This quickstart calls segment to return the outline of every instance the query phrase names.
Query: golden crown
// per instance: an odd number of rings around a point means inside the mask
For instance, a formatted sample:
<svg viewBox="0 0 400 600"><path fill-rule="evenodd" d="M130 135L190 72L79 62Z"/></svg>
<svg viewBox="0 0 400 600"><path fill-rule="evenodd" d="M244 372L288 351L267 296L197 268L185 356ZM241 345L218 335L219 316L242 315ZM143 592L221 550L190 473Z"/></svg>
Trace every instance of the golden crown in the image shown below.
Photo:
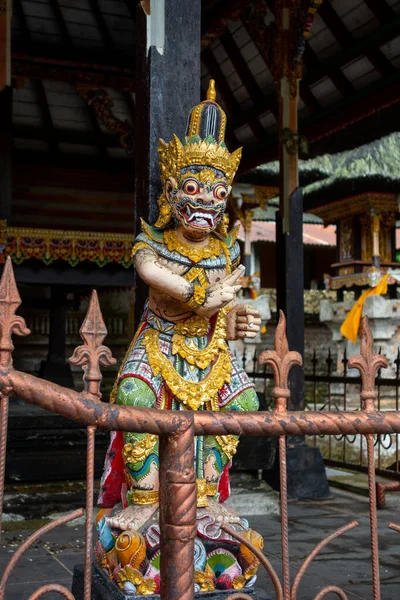
<svg viewBox="0 0 400 600"><path fill-rule="evenodd" d="M167 144L163 139L159 140L158 150L160 162L161 180L164 186L169 176L178 181L181 170L185 167L196 166L210 166L223 172L230 186L231 185L241 160L242 148L239 148L232 153L229 152L224 142L226 115L220 106L215 102L216 94L214 80L210 80L206 101L201 102L192 109L189 119L188 128L184 145L174 133L171 142ZM156 224L157 227L164 227L169 224L171 217L171 210L167 203L164 191L159 200L159 217Z"/></svg>
<svg viewBox="0 0 400 600"><path fill-rule="evenodd" d="M241 159L242 147L231 153L230 153L226 147L214 142L209 142L202 140L183 145L175 134L169 144L160 139L158 149L160 160L159 164L161 172L161 179L164 185L169 176L178 179L181 169L185 167L194 165L203 166L211 166L223 172L229 184L231 184L239 165Z"/></svg>

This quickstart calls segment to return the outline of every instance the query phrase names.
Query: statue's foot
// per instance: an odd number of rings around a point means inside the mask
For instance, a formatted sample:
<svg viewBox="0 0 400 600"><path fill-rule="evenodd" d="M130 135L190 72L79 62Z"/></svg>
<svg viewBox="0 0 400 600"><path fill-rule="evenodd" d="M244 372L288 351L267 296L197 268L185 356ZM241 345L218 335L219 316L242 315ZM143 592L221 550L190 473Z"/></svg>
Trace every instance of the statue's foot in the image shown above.
<svg viewBox="0 0 400 600"><path fill-rule="evenodd" d="M106 522L113 528L119 529L123 531L130 531L128 530L140 531L157 511L160 504L156 503L157 504L145 505L130 505L126 508L119 511L106 518Z"/></svg>
<svg viewBox="0 0 400 600"><path fill-rule="evenodd" d="M233 524L241 524L241 519L239 515L234 508L228 505L219 503L218 501L212 498L208 498L208 506L204 508L198 510L198 514L202 512L210 514L214 518L216 522L220 523Z"/></svg>

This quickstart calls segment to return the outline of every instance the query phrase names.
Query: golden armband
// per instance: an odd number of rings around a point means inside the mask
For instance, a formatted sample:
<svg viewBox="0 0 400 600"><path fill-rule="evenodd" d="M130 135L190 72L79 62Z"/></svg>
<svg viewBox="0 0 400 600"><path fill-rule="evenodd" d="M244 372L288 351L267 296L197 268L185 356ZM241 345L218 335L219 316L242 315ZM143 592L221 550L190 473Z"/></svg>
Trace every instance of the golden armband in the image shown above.
<svg viewBox="0 0 400 600"><path fill-rule="evenodd" d="M195 285L194 287L194 291L192 296L186 304L188 305L190 309L195 310L197 309L204 304L206 290L205 288L201 286Z"/></svg>

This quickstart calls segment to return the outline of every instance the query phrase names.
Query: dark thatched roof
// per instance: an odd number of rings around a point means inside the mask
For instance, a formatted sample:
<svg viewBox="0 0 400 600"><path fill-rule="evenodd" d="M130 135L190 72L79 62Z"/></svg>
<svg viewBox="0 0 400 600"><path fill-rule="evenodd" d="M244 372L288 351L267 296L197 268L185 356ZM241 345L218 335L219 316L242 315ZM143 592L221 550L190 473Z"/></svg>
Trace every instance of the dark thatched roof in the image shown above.
<svg viewBox="0 0 400 600"><path fill-rule="evenodd" d="M400 132L396 132L378 140L351 150L330 155L324 155L308 160L299 160L299 176L300 184L303 188L304 210L324 205L333 201L364 193L400 193ZM279 163L275 161L256 168L240 180L257 185L275 185L279 177Z"/></svg>

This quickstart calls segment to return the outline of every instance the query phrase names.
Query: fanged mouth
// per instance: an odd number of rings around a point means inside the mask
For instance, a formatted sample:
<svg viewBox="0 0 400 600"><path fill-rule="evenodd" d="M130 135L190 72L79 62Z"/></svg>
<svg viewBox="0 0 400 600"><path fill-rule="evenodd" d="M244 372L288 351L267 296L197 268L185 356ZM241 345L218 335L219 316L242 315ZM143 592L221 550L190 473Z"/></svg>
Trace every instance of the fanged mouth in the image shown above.
<svg viewBox="0 0 400 600"><path fill-rule="evenodd" d="M181 209L180 208L180 213L186 223L192 227L201 228L214 228L219 220L221 215L221 211L214 209L210 207L206 208L201 208L198 206L194 207L189 203L185 203Z"/></svg>

